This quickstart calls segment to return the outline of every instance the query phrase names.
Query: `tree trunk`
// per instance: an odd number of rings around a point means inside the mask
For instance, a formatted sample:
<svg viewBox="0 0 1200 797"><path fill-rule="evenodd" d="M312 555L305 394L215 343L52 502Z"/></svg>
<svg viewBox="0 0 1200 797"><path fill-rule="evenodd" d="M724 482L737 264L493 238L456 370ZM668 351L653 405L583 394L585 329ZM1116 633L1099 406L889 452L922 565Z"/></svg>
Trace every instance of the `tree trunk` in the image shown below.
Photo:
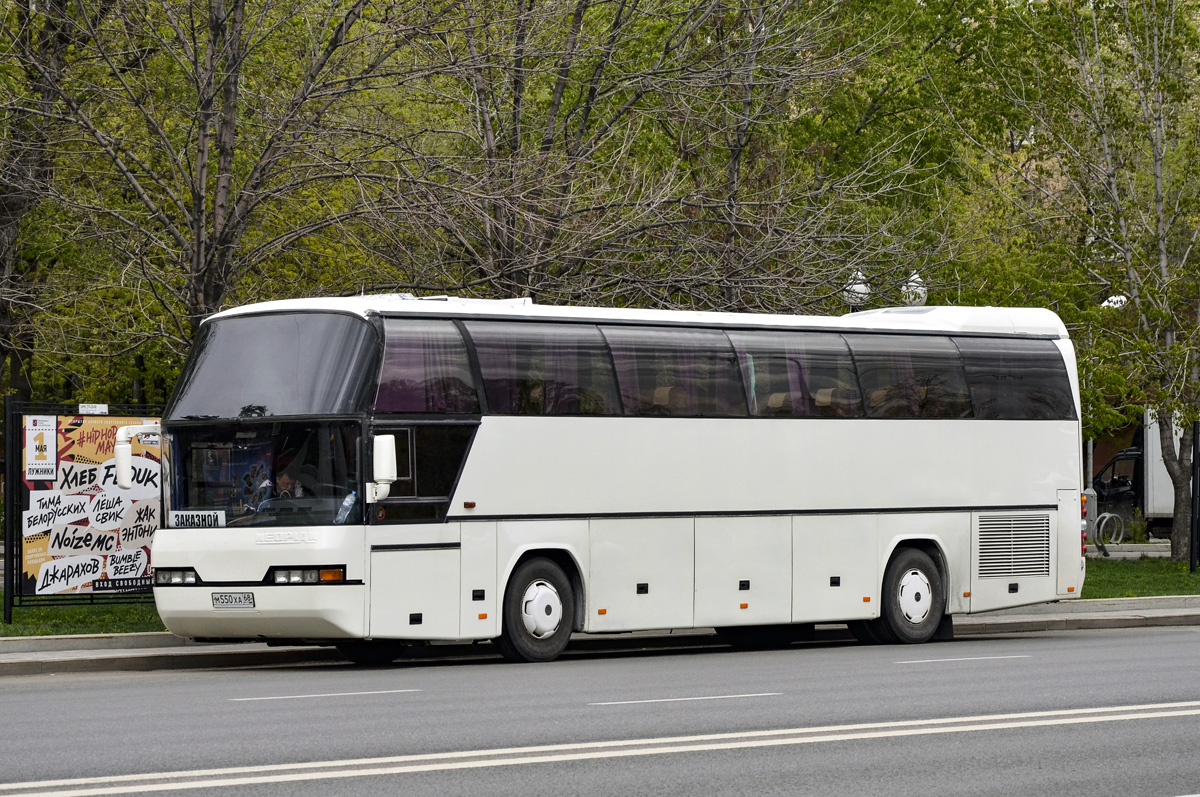
<svg viewBox="0 0 1200 797"><path fill-rule="evenodd" d="M1190 561L1191 521L1191 493L1190 484L1186 482L1182 485L1174 484L1174 495L1175 507L1171 533L1171 559L1177 561Z"/></svg>
<svg viewBox="0 0 1200 797"><path fill-rule="evenodd" d="M1192 446L1191 429L1185 429L1178 441L1174 438L1175 416L1161 415L1157 418L1164 463L1172 482L1174 497L1174 510L1171 537L1171 558L1175 561L1188 561L1190 556L1191 498ZM1145 462L1144 467L1151 467L1153 463Z"/></svg>

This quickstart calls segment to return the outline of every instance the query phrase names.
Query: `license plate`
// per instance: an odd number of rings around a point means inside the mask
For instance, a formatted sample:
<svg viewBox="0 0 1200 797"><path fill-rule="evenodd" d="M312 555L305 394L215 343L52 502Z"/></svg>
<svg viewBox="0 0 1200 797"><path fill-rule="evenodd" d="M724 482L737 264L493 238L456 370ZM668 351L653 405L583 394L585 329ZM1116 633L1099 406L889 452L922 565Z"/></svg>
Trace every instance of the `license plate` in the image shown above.
<svg viewBox="0 0 1200 797"><path fill-rule="evenodd" d="M212 602L213 608L255 608L254 594L251 592L214 592L212 595Z"/></svg>

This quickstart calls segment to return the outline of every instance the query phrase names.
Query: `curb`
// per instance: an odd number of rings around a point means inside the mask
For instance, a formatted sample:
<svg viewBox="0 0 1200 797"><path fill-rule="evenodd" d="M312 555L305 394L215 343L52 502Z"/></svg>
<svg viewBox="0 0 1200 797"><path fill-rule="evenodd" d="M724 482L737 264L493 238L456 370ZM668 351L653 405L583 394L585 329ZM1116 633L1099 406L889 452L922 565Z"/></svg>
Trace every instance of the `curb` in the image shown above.
<svg viewBox="0 0 1200 797"><path fill-rule="evenodd" d="M1027 615L990 619L984 621L968 616L955 620L955 637L1012 633L1154 627L1187 626L1200 625L1200 610L1184 611L1174 611L1096 615L1083 614L1050 616Z"/></svg>

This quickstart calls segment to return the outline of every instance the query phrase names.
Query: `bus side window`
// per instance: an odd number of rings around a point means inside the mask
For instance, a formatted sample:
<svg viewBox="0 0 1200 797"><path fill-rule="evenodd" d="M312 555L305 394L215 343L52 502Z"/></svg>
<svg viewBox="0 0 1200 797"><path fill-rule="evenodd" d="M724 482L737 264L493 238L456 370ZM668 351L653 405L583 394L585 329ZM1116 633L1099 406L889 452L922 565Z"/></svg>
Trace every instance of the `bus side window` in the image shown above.
<svg viewBox="0 0 1200 797"><path fill-rule="evenodd" d="M752 414L765 417L857 417L862 415L849 349L840 336L834 333L781 331L731 330L727 333L738 355L747 389Z"/></svg>
<svg viewBox="0 0 1200 797"><path fill-rule="evenodd" d="M689 417L742 417L747 415L747 405L736 355L726 334L720 330L605 326L601 330L611 350L625 415L639 416L659 415Z"/></svg>
<svg viewBox="0 0 1200 797"><path fill-rule="evenodd" d="M412 429L405 428L403 429L388 429L387 433L392 434L395 439L397 474L397 479L392 484L389 491L390 497L410 497L416 495L416 488L412 465L413 458L412 445Z"/></svg>
<svg viewBox="0 0 1200 797"><path fill-rule="evenodd" d="M990 419L1022 419L1027 420L1050 419L1075 420L1074 402L1066 367L1061 354L1052 341L1031 339L955 337L954 341L961 353L973 403L975 417Z"/></svg>
<svg viewBox="0 0 1200 797"><path fill-rule="evenodd" d="M464 323L478 357L489 413L527 415L615 415L620 413L615 376L603 338L595 325L478 321Z"/></svg>
<svg viewBox="0 0 1200 797"><path fill-rule="evenodd" d="M472 424L443 425L439 424L424 424L402 429L377 427L377 431L395 435L397 450L397 470L400 477L393 483L388 497L373 507L372 518L375 523L389 523L440 520L445 517L454 488L465 461L468 449L476 427Z"/></svg>
<svg viewBox="0 0 1200 797"><path fill-rule="evenodd" d="M385 324L385 346L375 407L380 412L457 414L474 414L481 410L463 339L453 322L427 319L386 319Z"/></svg>
<svg viewBox="0 0 1200 797"><path fill-rule="evenodd" d="M957 349L949 339L938 336L918 336L849 334L845 336L853 351L867 416L881 418L972 418L972 407L963 369Z"/></svg>

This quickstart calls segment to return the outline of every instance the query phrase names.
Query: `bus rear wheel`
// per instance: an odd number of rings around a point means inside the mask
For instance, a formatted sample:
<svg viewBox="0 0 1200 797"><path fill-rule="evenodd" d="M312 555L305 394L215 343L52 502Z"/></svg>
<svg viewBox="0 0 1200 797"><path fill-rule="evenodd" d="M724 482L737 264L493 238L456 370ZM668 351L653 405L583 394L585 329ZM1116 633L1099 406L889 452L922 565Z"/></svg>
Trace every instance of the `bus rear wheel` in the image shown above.
<svg viewBox="0 0 1200 797"><path fill-rule="evenodd" d="M501 654L508 660L526 662L546 662L557 658L565 648L571 636L575 602L569 579L559 565L546 558L533 558L519 565L511 576L505 593L502 632L495 642Z"/></svg>
<svg viewBox="0 0 1200 797"><path fill-rule="evenodd" d="M910 644L926 642L934 636L942 620L946 606L946 595L941 574L929 555L917 548L904 548L899 550L889 563L884 577L881 615L872 625L872 632L883 641Z"/></svg>

